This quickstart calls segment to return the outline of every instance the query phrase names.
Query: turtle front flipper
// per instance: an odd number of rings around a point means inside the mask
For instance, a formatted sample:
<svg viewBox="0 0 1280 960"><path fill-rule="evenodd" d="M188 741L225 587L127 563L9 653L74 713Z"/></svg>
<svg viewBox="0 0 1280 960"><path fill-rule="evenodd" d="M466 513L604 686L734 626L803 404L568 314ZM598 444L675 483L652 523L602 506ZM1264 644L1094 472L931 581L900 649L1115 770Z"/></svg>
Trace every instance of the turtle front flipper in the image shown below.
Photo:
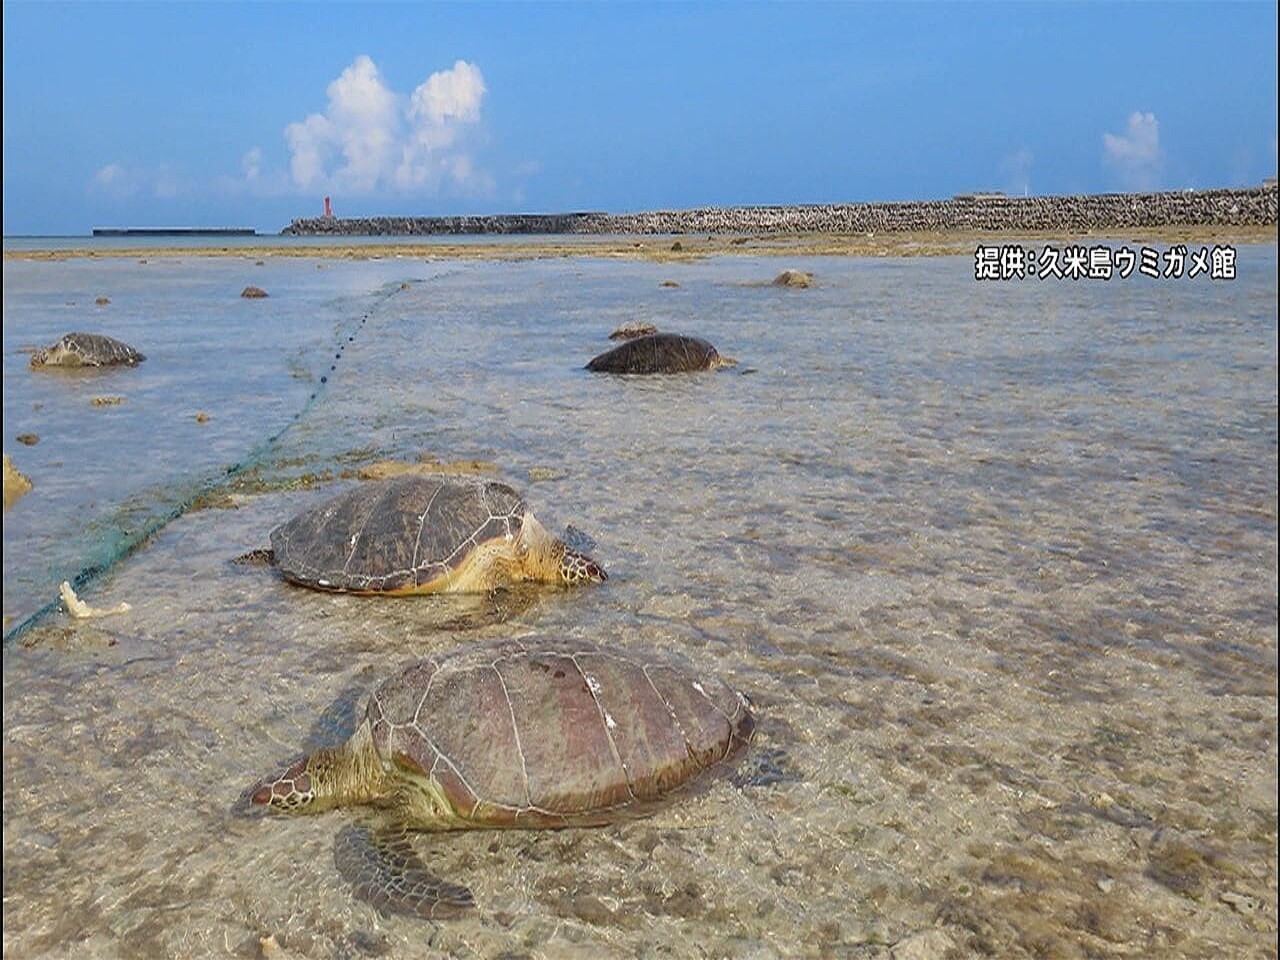
<svg viewBox="0 0 1280 960"><path fill-rule="evenodd" d="M342 829L335 840L334 859L339 873L351 886L356 897L376 907L380 912L432 919L455 917L474 907L474 900L469 888L443 881L431 873L413 848L408 831L401 827L380 827L373 829L363 824L349 824Z"/></svg>

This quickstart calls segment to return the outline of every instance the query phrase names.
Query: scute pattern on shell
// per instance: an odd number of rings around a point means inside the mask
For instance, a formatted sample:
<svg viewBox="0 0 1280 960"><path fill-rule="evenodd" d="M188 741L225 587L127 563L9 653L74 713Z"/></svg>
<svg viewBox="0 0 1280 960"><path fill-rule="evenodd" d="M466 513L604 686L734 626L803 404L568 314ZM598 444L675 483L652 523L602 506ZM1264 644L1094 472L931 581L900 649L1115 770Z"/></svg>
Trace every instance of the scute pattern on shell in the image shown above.
<svg viewBox="0 0 1280 960"><path fill-rule="evenodd" d="M754 722L745 699L718 679L701 677L684 660L641 657L587 643L528 638L485 645L445 657L423 659L385 682L373 695L366 711L374 746L385 767L436 780L463 822L459 826L534 827L605 823L631 807L657 800L708 767L731 757L751 739Z"/></svg>
<svg viewBox="0 0 1280 960"><path fill-rule="evenodd" d="M278 526L270 536L276 565L287 579L309 586L338 591L380 592L415 588L453 574L479 544L497 538L511 539L519 534L526 510L523 499L508 485L494 480L406 474L363 484Z"/></svg>

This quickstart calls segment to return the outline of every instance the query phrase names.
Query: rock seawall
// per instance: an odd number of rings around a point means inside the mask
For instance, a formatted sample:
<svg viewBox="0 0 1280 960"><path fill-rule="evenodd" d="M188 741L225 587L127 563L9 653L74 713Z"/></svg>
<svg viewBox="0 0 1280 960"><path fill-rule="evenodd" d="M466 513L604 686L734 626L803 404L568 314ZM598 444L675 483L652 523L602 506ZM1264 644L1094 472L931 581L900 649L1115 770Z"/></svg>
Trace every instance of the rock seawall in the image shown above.
<svg viewBox="0 0 1280 960"><path fill-rule="evenodd" d="M1043 197L963 196L941 201L786 206L718 207L617 214L595 212L436 217L297 218L281 232L286 235L415 236L509 234L772 234L805 233L858 234L871 232L962 231L1075 231L1198 225L1264 226L1277 224L1277 187L1271 184L1253 188L1130 194L1109 194Z"/></svg>

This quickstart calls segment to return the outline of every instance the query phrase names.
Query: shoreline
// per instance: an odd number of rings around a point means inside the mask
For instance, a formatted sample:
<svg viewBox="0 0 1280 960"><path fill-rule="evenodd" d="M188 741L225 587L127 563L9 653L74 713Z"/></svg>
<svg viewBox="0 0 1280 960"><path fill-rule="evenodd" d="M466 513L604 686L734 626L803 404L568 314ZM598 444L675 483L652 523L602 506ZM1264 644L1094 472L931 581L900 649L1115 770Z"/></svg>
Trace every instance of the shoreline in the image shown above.
<svg viewBox="0 0 1280 960"><path fill-rule="evenodd" d="M543 235L529 235L527 240L505 237L502 242L466 242L378 243L376 238L363 238L366 242L307 244L305 237L286 246L256 245L229 247L145 247L98 250L91 248L4 250L3 260L230 258L264 260L276 257L330 260L400 259L514 261L540 259L597 258L679 263L714 256L841 256L896 257L972 255L977 247L992 244L1026 246L1108 243L1214 245L1277 243L1277 225L1212 224L1041 231L1001 230L928 230L904 232L757 234L638 234L604 237L573 235L572 240Z"/></svg>

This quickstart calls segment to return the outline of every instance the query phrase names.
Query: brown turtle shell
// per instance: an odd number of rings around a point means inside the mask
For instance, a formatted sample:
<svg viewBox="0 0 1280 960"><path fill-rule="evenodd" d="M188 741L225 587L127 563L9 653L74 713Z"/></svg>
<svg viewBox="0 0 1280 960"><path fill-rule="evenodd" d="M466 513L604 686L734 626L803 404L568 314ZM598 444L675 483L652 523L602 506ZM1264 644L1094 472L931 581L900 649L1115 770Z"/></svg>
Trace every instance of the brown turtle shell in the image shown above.
<svg viewBox="0 0 1280 960"><path fill-rule="evenodd" d="M638 812L709 767L734 756L751 738L754 722L746 699L718 679L700 673L682 659L636 654L586 643L529 638L487 644L450 655L421 660L379 686L366 709L373 745L382 763L415 780L435 779L460 820L445 827L549 827L606 823L633 808Z"/></svg>
<svg viewBox="0 0 1280 960"><path fill-rule="evenodd" d="M495 539L508 541L519 535L527 507L516 490L498 480L407 474L365 483L299 515L272 531L270 539L274 562L286 579L302 585L326 590L368 593L415 591L447 579L465 563L477 546Z"/></svg>
<svg viewBox="0 0 1280 960"><path fill-rule="evenodd" d="M718 365L719 354L709 342L700 338L670 333L656 333L646 336L637 337L593 358L585 367L589 371L623 374L677 373L712 369Z"/></svg>

